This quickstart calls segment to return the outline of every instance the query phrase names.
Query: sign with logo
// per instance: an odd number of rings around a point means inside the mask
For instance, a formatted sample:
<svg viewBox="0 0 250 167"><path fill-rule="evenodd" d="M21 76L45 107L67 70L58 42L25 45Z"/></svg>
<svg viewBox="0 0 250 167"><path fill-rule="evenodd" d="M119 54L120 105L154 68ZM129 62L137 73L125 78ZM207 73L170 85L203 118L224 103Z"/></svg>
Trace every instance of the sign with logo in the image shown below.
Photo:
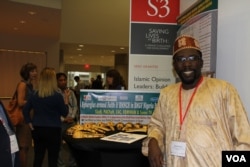
<svg viewBox="0 0 250 167"><path fill-rule="evenodd" d="M88 122L112 122L116 123L120 122L125 123L135 123L148 124L148 123L156 105L158 101L159 96L159 92L140 92L132 91L116 90L118 91L112 90L81 90L80 95L80 124Z"/></svg>
<svg viewBox="0 0 250 167"><path fill-rule="evenodd" d="M134 22L152 22L157 23L155 22L162 23L176 23L176 18L179 14L179 0L131 0L131 21Z"/></svg>
<svg viewBox="0 0 250 167"><path fill-rule="evenodd" d="M173 72L172 63L172 45L176 37L177 31L179 27L177 23L176 19L179 14L179 0L131 0L130 35L130 43L129 66L129 79L128 86L129 90L148 91L158 91L163 88L171 84L175 83L175 77Z"/></svg>
<svg viewBox="0 0 250 167"><path fill-rule="evenodd" d="M222 151L222 167L249 167L250 165L250 151Z"/></svg>

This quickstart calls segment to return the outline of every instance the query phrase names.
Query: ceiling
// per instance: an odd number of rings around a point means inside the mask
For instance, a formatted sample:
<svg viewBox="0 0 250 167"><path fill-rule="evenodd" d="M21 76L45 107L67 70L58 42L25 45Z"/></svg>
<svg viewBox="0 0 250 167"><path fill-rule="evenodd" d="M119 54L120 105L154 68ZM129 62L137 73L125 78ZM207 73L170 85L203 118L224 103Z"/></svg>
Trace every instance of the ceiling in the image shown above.
<svg viewBox="0 0 250 167"><path fill-rule="evenodd" d="M125 34L125 38L125 44L120 44L124 39L119 39L116 41L109 42L109 38L94 39L97 41L92 41L89 43L84 40L78 39L75 41L71 39L68 42L65 38L61 41L62 34L60 34L62 31L61 23L62 17L62 11L60 7L58 9L55 4L50 4L55 6L45 7L49 4L44 5L33 5L25 3L18 3L21 1L26 1L24 0L0 0L0 21L1 19L0 33L9 34L13 36L18 36L20 35L29 37L44 38L55 40L56 39L60 40L60 49L63 50L64 58L64 64L86 64L95 65L110 66L114 66L114 55L128 53L128 34ZM102 27L99 25L94 25L97 23L92 19L85 19L83 25L87 25L90 27L98 27L103 28L101 34L110 34L114 33L114 29L107 26L109 25L102 24ZM101 6L98 10L102 9L106 13L106 11L110 10L107 5L106 7ZM119 23L119 21L124 22L124 20L116 19L116 25L124 25L124 23ZM86 1L78 0L78 2L85 3L85 7L89 4L91 4ZM111 16L115 18L118 15L111 13L113 14L108 16L110 20L112 20ZM72 26L71 29L66 31L74 33L74 26ZM129 26L122 27L127 30L120 30L127 33ZM91 33L91 30L84 35L86 36ZM62 0L57 0L60 5ZM48 2L50 0L44 0L44 2ZM129 17L129 11L126 17ZM79 44L82 44L82 47L79 47ZM68 3L70 1L64 1ZM69 18L73 20L75 18ZM105 43L105 39L108 41ZM70 36L69 33L66 34Z"/></svg>

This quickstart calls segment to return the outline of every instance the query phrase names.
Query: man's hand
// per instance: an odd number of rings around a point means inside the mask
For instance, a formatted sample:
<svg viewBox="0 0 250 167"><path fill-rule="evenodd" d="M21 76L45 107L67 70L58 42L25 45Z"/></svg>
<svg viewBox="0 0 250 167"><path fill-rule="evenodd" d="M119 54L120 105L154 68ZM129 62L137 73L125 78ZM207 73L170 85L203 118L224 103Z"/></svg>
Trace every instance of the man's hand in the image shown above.
<svg viewBox="0 0 250 167"><path fill-rule="evenodd" d="M68 88L64 90L64 95L68 98L70 95L70 89Z"/></svg>
<svg viewBox="0 0 250 167"><path fill-rule="evenodd" d="M150 164L151 167L163 167L164 164L163 155L158 145L158 143L156 139L155 138L151 138L153 139L150 139L148 146L148 157Z"/></svg>

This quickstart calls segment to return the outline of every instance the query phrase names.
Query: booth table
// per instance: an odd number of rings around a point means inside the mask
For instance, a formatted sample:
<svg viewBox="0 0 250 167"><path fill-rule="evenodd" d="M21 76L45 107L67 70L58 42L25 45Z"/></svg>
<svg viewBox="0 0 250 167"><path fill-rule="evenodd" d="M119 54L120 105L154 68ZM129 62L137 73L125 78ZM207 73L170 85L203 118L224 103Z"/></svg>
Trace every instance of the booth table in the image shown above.
<svg viewBox="0 0 250 167"><path fill-rule="evenodd" d="M75 139L68 135L64 134L63 138L69 146L76 161L79 167L149 167L149 163L147 157L143 156L141 152L142 141L143 139L137 141L129 144L100 140L100 138L89 138Z"/></svg>

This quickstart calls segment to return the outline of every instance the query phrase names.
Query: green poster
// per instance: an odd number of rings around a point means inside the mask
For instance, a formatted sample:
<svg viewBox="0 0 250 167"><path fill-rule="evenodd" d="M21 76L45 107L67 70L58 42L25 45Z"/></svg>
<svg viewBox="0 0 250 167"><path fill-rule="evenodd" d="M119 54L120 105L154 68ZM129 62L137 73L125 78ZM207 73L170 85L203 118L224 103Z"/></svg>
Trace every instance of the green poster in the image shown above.
<svg viewBox="0 0 250 167"><path fill-rule="evenodd" d="M136 123L147 124L151 116L158 101L159 96L159 92L126 91L122 90L116 90L118 91L110 90L81 90L80 95L80 124L88 122L112 122L116 123L120 122L125 123L131 122L132 123Z"/></svg>

